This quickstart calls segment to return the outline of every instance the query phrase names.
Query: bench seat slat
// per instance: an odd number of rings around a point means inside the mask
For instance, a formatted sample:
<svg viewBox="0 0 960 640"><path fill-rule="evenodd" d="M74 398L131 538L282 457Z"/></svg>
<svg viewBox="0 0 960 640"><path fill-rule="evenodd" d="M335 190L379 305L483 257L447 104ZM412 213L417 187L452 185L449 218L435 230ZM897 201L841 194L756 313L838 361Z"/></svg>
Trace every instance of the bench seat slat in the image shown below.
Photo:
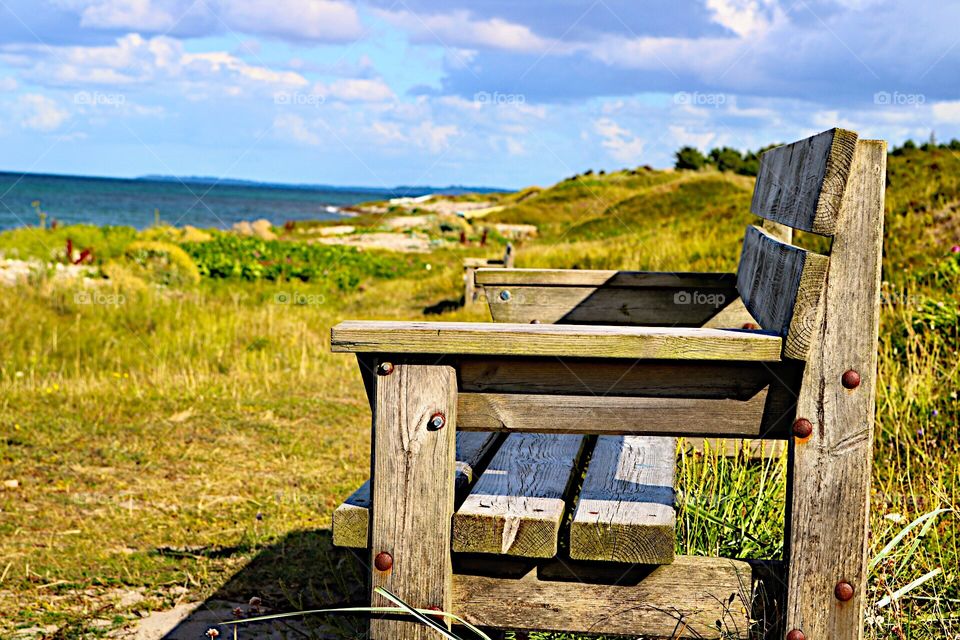
<svg viewBox="0 0 960 640"><path fill-rule="evenodd" d="M772 362L780 360L782 342L779 336L752 331L694 328L668 328L572 325L443 322L345 321L334 327L331 334L331 349L335 352L355 352L359 353L497 355L688 360L761 361Z"/></svg>
<svg viewBox="0 0 960 640"><path fill-rule="evenodd" d="M333 512L333 544L340 547L367 548L370 517L371 497L371 485L368 479ZM475 468L491 450L499 440L498 434L486 432L457 432L456 437L456 462L455 489L458 499L463 496L475 480Z"/></svg>
<svg viewBox="0 0 960 640"><path fill-rule="evenodd" d="M557 554L559 529L565 509L565 497L583 448L584 437L580 435L550 435L526 433L514 433L509 435L454 516L453 531L453 551L458 552L490 553L535 558L549 558Z"/></svg>
<svg viewBox="0 0 960 640"><path fill-rule="evenodd" d="M570 528L570 556L574 559L646 564L668 564L674 561L675 545L674 482L676 466L676 439L667 437L635 436L603 436L598 439L590 462Z"/></svg>

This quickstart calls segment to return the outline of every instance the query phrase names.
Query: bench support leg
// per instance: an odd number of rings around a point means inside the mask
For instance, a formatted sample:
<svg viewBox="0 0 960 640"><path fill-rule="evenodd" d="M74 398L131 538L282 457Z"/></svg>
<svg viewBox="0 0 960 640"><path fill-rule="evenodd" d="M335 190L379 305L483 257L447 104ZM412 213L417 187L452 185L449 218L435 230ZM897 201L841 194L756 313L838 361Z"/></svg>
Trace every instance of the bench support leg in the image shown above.
<svg viewBox="0 0 960 640"><path fill-rule="evenodd" d="M878 141L859 141L844 197L840 231L834 241L822 306L797 405L797 418L809 420L813 427L811 435L792 443L792 496L789 511L787 637L811 640L858 640L863 637L863 610L867 576L866 558L876 379L885 146Z"/></svg>
<svg viewBox="0 0 960 640"><path fill-rule="evenodd" d="M415 608L435 608L450 611L452 579L451 548L451 522L454 504L455 436L457 389L455 370L450 366L396 365L389 374L383 375L386 368L381 366L375 379L375 404L373 422L373 489L371 557L372 587L384 587ZM371 621L371 640L432 640L437 633L407 618L388 618ZM395 606L381 596L372 594L372 606Z"/></svg>

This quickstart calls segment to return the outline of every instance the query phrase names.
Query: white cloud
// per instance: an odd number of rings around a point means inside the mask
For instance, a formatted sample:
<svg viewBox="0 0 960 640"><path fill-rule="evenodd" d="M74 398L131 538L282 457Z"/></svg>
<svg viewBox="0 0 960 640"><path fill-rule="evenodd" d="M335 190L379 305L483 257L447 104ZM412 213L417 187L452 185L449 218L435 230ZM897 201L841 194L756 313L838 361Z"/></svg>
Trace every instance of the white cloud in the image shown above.
<svg viewBox="0 0 960 640"><path fill-rule="evenodd" d="M186 53L181 57L180 62L188 74L197 73L201 74L224 75L270 85L304 86L309 82L300 74L290 71L276 71L266 67L251 65L227 52L209 52L194 54Z"/></svg>
<svg viewBox="0 0 960 640"><path fill-rule="evenodd" d="M713 20L743 38L749 37L769 30L775 23L784 19L785 15L774 0L706 0L706 7L711 12Z"/></svg>
<svg viewBox="0 0 960 640"><path fill-rule="evenodd" d="M150 0L100 0L83 9L80 23L82 27L111 28L132 28L145 31L162 31L170 29L176 24L176 20L171 13L154 5Z"/></svg>
<svg viewBox="0 0 960 640"><path fill-rule="evenodd" d="M372 134L374 142L381 145L406 142L407 138L398 124L392 122L374 121L369 128L369 133Z"/></svg>
<svg viewBox="0 0 960 640"><path fill-rule="evenodd" d="M441 45L451 51L462 67L471 61L474 54L470 49L482 48L521 52L545 52L549 50L562 50L567 47L562 43L543 38L535 34L529 27L497 18L476 18L468 11L460 10L449 13L428 15L416 14L410 11L381 11L375 12L394 25L412 34L418 41Z"/></svg>
<svg viewBox="0 0 960 640"><path fill-rule="evenodd" d="M504 139L507 153L512 156L522 155L526 153L526 146L520 141L512 137L508 137Z"/></svg>
<svg viewBox="0 0 960 640"><path fill-rule="evenodd" d="M639 136L635 136L630 130L625 129L609 118L601 118L593 122L594 130L602 139L601 145L606 149L612 157L622 162L638 162L642 156L644 148L644 142Z"/></svg>
<svg viewBox="0 0 960 640"><path fill-rule="evenodd" d="M363 29L355 8L348 3L334 0L222 0L221 16L230 28L249 33L256 33L286 38L341 42L359 38L363 35Z"/></svg>
<svg viewBox="0 0 960 640"><path fill-rule="evenodd" d="M0 48L0 60L20 66L24 75L37 84L52 86L118 86L153 83L161 81L178 81L194 90L202 84L205 92L214 93L218 87L236 93L244 87L252 89L263 87L270 89L304 87L309 82L299 73L250 64L230 53L219 51L196 53L186 52L181 41L165 36L157 36L146 39L136 33L118 38L115 45L101 46L74 46L50 47L38 45L8 45Z"/></svg>
<svg viewBox="0 0 960 640"><path fill-rule="evenodd" d="M939 123L946 123L955 124L960 123L960 101L944 101L933 103L930 108L934 120Z"/></svg>
<svg viewBox="0 0 960 640"><path fill-rule="evenodd" d="M284 113L276 116L273 123L274 128L284 136L298 143L314 146L321 144L321 139L317 134L310 130L303 118L296 114Z"/></svg>
<svg viewBox="0 0 960 640"><path fill-rule="evenodd" d="M15 78L8 76L0 77L0 91L6 91L8 92L16 90L18 84Z"/></svg>
<svg viewBox="0 0 960 640"><path fill-rule="evenodd" d="M17 109L21 115L20 123L21 127L47 133L56 130L70 117L70 113L61 107L53 100L46 96L38 94L26 94L19 97L17 104Z"/></svg>
<svg viewBox="0 0 960 640"><path fill-rule="evenodd" d="M692 131L685 127L680 125L669 125L668 130L670 134L670 140L679 148L685 146L691 146L706 150L716 137L715 133L709 131L697 132Z"/></svg>
<svg viewBox="0 0 960 640"><path fill-rule="evenodd" d="M328 86L320 85L316 88L317 93L347 102L382 102L391 100L396 97L393 91L386 83L379 79L343 79L335 81Z"/></svg>
<svg viewBox="0 0 960 640"><path fill-rule="evenodd" d="M420 147L425 148L432 153L437 153L449 147L450 139L461 134L459 128L455 125L440 125L436 124L432 121L426 121L416 127L411 131L411 135L415 144Z"/></svg>

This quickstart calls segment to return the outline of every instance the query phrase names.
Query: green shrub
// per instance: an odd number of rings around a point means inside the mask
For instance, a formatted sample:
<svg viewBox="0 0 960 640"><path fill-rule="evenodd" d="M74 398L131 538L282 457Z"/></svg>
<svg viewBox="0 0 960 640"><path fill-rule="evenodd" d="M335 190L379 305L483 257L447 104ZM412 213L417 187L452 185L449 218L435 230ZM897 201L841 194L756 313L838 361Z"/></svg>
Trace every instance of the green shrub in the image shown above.
<svg viewBox="0 0 960 640"><path fill-rule="evenodd" d="M391 278L407 274L422 266L419 258L411 255L386 252L363 251L353 247L289 242L237 236L230 234L217 234L211 241L183 243L182 248L195 262L201 275L212 278L236 278L246 280L279 280L326 281L334 288L341 290L354 290L369 277Z"/></svg>
<svg viewBox="0 0 960 640"><path fill-rule="evenodd" d="M166 285L174 285L195 284L200 281L200 272L189 255L178 246L168 243L156 241L136 241L127 246L125 250L125 256L141 270L146 280Z"/></svg>

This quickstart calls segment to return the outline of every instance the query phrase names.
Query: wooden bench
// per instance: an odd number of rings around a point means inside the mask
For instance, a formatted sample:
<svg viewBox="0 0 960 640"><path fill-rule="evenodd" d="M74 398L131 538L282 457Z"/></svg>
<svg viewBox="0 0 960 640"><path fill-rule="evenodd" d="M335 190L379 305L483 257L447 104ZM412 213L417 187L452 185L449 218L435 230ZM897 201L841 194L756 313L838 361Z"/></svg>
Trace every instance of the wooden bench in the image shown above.
<svg viewBox="0 0 960 640"><path fill-rule="evenodd" d="M513 269L515 258L513 244L507 243L504 254L503 259L471 258L466 258L463 260L465 293L464 294L464 306L470 306L474 304L478 301L479 293L475 280L475 276L478 269L500 268Z"/></svg>
<svg viewBox="0 0 960 640"><path fill-rule="evenodd" d="M750 210L768 222L747 228L737 274L696 274L480 269L475 278L486 290L495 323L343 322L332 330L332 350L356 353L373 413L373 479L338 508L333 518L336 544L370 549L372 587L383 586L416 607L448 610L479 626L668 638L766 637L793 640L860 639L866 575L865 557L874 406L886 144L835 129L764 153ZM790 450L783 562L675 556L673 493L676 446L678 436L787 442ZM377 618L370 623L372 639L427 639L434 632L406 618ZM833 238L829 257L790 244L792 228ZM374 593L373 605L389 604Z"/></svg>

